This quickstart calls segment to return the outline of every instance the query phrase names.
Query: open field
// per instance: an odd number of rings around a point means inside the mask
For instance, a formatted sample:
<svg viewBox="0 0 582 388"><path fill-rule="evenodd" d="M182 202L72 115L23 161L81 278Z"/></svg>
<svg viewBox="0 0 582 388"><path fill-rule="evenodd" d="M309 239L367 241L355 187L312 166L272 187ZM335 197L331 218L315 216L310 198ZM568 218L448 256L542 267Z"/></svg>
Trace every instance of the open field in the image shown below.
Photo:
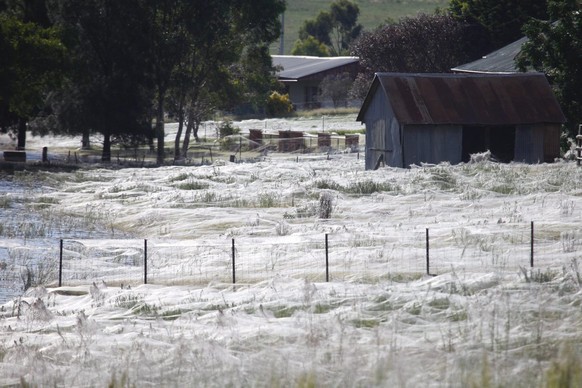
<svg viewBox="0 0 582 388"><path fill-rule="evenodd" d="M0 176L0 278L12 267L31 274L31 286L22 297L13 296L0 305L0 385L79 386L344 387L462 387L479 386L544 387L579 386L582 382L582 169L569 162L537 165L481 163L364 171L364 160L353 153L268 154L251 163L231 163L219 157L210 165L149 168L112 168L93 166L70 172L22 172ZM250 128L317 129L323 125L321 118L238 122L244 133ZM56 287L50 264L40 268L36 264L54 262L59 240L65 239L68 271L84 275L67 278L64 286ZM153 285L139 282L143 238L151 242ZM228 270L231 239L236 238L241 272L240 284L230 283ZM74 150L79 139L30 139L31 150L44 146ZM424 229L431 229L435 277L424 272ZM360 130L353 115L324 121L329 130ZM321 275L323 258L323 237L327 234L331 242L330 261L334 263L329 283ZM529 228L532 221L536 224L536 267L529 268ZM15 278L11 291L21 289L28 277ZM118 277L136 270L136 277ZM172 284L166 274L179 278ZM174 128L168 125L168 142Z"/></svg>
<svg viewBox="0 0 582 388"><path fill-rule="evenodd" d="M416 16L419 12L432 13L437 7L447 8L449 1L447 0L360 0L356 2L360 9L360 15L358 21L363 25L365 30L372 30L382 24L387 20L392 20L396 21L405 16ZM294 43L298 38L298 32L304 21L308 19L314 19L321 10L329 10L330 0L316 0L312 1L304 0L289 0L287 3L287 9L285 15L285 35L284 43L285 53L289 55ZM277 54L279 49L279 42L273 44L271 49L272 53Z"/></svg>

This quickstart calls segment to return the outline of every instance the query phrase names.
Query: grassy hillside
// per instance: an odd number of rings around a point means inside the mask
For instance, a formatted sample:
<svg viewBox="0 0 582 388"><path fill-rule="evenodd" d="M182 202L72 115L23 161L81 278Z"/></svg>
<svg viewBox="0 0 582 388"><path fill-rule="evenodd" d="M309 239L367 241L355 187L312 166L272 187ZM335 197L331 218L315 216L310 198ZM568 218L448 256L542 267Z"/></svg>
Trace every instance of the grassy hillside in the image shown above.
<svg viewBox="0 0 582 388"><path fill-rule="evenodd" d="M434 11L437 7L444 8L448 5L449 0L355 0L360 8L359 22L363 25L366 30L372 30L388 19L397 20L404 16L413 16L420 12L430 13ZM299 29L306 19L313 19L321 10L329 10L330 0L287 0L287 10L285 14L285 33L284 46L285 54L289 54L298 36ZM271 50L273 54L279 53L279 41L272 46Z"/></svg>

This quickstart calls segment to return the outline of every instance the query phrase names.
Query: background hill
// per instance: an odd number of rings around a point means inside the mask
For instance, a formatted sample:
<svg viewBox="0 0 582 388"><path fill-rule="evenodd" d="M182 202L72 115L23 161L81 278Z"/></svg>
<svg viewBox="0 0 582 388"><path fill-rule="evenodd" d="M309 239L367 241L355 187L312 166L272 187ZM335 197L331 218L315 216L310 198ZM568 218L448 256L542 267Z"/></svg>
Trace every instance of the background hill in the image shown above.
<svg viewBox="0 0 582 388"><path fill-rule="evenodd" d="M357 0L360 10L359 22L363 25L366 30L372 30L388 19L397 20L405 16L414 16L420 12L431 13L437 8L444 8L448 6L449 0ZM285 14L284 39L284 53L289 55L294 43L298 38L298 33L299 29L305 20L315 18L320 11L324 10L328 10L332 1L328 0L288 0ZM279 54L279 41L271 46L272 54Z"/></svg>

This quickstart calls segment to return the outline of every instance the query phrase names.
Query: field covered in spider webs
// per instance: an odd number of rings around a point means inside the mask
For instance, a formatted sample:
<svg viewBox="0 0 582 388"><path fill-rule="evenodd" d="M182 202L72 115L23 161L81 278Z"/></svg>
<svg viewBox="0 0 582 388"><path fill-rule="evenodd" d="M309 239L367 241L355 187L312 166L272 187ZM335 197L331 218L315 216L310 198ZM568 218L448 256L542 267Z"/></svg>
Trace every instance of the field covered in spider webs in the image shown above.
<svg viewBox="0 0 582 388"><path fill-rule="evenodd" d="M157 271L173 271L181 259L202 272L223 259L221 251L202 260L187 250L217 244L228 248L232 237L241 242L238 254L249 279L233 286L227 276L211 276L203 282L172 284L121 284L100 276L58 288L52 282L36 282L21 296L11 297L0 306L0 384L83 386L174 385L227 386L505 386L542 387L582 381L582 277L579 267L582 233L578 224L582 214L582 170L567 162L537 165L481 163L364 171L363 159L351 153L297 156L272 153L256 163L231 163L219 160L208 166L112 169L92 168L70 173L24 173L4 177L0 194L2 221L0 233L0 260L7 267L39 261L38 251L52 252L62 237L78 248L68 251L99 251L95 257L107 258L113 241L151 240L160 261ZM332 271L330 282L303 269L320 259L324 234L332 241L331 260L342 261L345 267ZM436 277L424 274L424 229L431 230L431 267ZM536 267L529 268L529 230L532 220L536 226ZM321 198L332 198L326 219ZM91 261L80 256L78 270ZM250 279L250 273L266 271L265 275ZM291 260L295 263L290 271L284 264ZM15 279L17 289L25 279Z"/></svg>

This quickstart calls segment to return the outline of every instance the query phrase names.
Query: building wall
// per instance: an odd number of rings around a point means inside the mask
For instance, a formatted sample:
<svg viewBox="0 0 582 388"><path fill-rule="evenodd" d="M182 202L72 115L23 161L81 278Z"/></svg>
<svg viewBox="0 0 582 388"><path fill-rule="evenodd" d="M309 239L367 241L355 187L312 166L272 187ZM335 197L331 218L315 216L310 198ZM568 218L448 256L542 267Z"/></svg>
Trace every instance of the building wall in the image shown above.
<svg viewBox="0 0 582 388"><path fill-rule="evenodd" d="M358 73L359 63L353 63L348 65L342 66L323 72L299 79L295 82L285 82L287 91L292 102L296 110L312 109L317 108L334 108L333 101L330 99L323 101L318 100L319 87L322 80L327 76L348 73L352 82ZM359 105L362 101L348 101L348 106Z"/></svg>
<svg viewBox="0 0 582 388"><path fill-rule="evenodd" d="M289 95L289 97L296 110L304 109L304 103L306 98L305 95L305 85L299 82L291 82L286 84L287 86L287 92Z"/></svg>
<svg viewBox="0 0 582 388"><path fill-rule="evenodd" d="M551 163L556 158L560 157L560 124L537 124L535 125L525 125L517 126L516 134L515 157L514 161L529 163Z"/></svg>
<svg viewBox="0 0 582 388"><path fill-rule="evenodd" d="M385 93L384 94L380 86L378 90L374 95L365 114L366 136L366 152L365 167L367 170L374 169L379 161L388 166L397 167L403 167L402 158L400 134L400 126L394 115Z"/></svg>
<svg viewBox="0 0 582 388"><path fill-rule="evenodd" d="M555 159L560 157L560 146L561 124L545 124L544 127L545 131L544 136L544 162L549 163L554 162Z"/></svg>
<svg viewBox="0 0 582 388"><path fill-rule="evenodd" d="M528 163L539 163L544 161L544 128L540 126L528 125L519 125L516 127L515 142L515 150L514 161Z"/></svg>
<svg viewBox="0 0 582 388"><path fill-rule="evenodd" d="M446 125L408 125L404 127L403 136L403 167L407 167L413 164L419 165L423 163L436 164L446 161L456 165L462 161L462 126Z"/></svg>
<svg viewBox="0 0 582 388"><path fill-rule="evenodd" d="M463 125L401 125L395 117L389 99L381 85L378 85L371 98L364 113L363 120L366 126L366 147L365 166L367 170L374 169L381 160L386 166L399 167L408 167L414 164L419 165L423 163L436 164L443 162L457 164L463 162ZM519 162L532 163L551 162L560 155L560 124L536 124L536 125L500 126L491 127L491 130L502 131L506 127L510 129L507 148L508 157L507 161L513 160ZM496 137L498 143L485 144L485 147L504 146L503 140ZM479 130L478 126L474 124L475 130ZM515 136L512 132L515 127Z"/></svg>

